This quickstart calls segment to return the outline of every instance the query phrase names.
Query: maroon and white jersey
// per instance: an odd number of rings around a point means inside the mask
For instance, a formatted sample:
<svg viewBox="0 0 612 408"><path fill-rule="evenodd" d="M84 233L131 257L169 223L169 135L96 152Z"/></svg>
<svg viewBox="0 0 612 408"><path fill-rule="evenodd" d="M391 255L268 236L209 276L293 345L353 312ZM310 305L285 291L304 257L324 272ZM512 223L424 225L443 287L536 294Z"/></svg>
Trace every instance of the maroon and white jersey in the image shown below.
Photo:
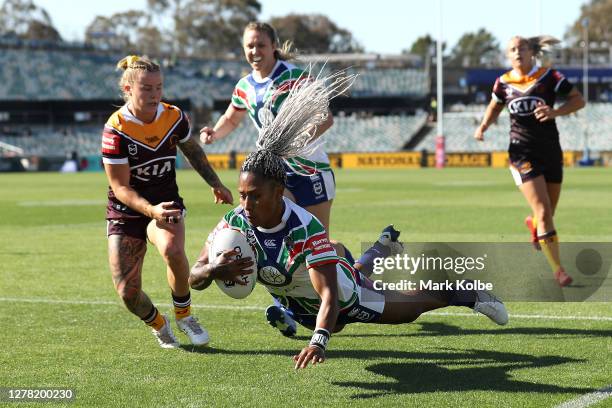
<svg viewBox="0 0 612 408"><path fill-rule="evenodd" d="M103 163L112 165L123 164L128 164L131 172L130 186L142 196L154 205L164 201L180 200L176 180L175 165L177 150L177 143L185 143L190 137L190 124L186 115L177 107L160 102L155 120L150 123L145 123L136 118L129 110L127 104L111 115L104 127L101 150L103 159ZM108 195L107 219L122 218L129 216L141 216L141 214L129 208L118 200L109 186Z"/></svg>
<svg viewBox="0 0 612 408"><path fill-rule="evenodd" d="M535 118L534 112L537 107L544 104L554 106L557 95L566 95L572 90L573 86L560 72L553 69L535 66L529 74L522 76L512 70L505 73L497 79L493 88L492 98L498 103L506 105L509 111L511 120L511 128L510 132L511 144L515 141L529 145L537 146L555 144L559 143L559 134L554 120L541 122Z"/></svg>

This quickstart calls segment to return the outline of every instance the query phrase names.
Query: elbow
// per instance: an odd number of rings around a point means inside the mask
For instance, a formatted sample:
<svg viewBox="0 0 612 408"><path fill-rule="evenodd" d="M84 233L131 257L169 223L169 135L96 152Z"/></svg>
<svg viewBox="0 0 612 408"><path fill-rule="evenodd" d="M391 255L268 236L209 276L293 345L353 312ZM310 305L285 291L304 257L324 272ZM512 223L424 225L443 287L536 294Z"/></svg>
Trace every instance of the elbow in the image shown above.
<svg viewBox="0 0 612 408"><path fill-rule="evenodd" d="M205 289L209 286L211 282L204 279L196 280L198 279L192 279L192 275L189 278L189 284L190 288L197 291L201 291Z"/></svg>

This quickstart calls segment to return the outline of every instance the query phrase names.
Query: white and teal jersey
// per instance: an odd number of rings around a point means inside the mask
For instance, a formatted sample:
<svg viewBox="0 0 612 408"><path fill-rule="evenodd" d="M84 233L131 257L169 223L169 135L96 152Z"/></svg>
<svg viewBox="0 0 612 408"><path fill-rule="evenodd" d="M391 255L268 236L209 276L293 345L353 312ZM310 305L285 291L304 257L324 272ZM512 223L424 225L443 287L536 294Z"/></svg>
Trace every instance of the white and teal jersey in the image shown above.
<svg viewBox="0 0 612 408"><path fill-rule="evenodd" d="M344 258L338 257L328 238L327 233L321 223L311 214L288 199L284 198L285 208L281 223L272 229L251 226L245 216L242 207L238 207L228 212L209 236L209 246L216 232L224 228L240 229L256 252L258 272L258 281L266 287L268 291L284 305L311 315L317 315L321 301L311 282L308 269L327 264L335 264L337 273L339 304L341 312L357 304L360 291L358 284L357 272Z"/></svg>
<svg viewBox="0 0 612 408"><path fill-rule="evenodd" d="M268 110L263 109L266 102L272 97L271 109L273 116L277 114L290 89L299 81L308 80L308 74L303 70L285 61L278 60L269 76L260 81L255 78L252 73L242 78L237 84L232 95L231 103L234 108L240 110L246 110L258 130L262 128L262 115L270 114ZM306 175L311 175L317 172L330 170L329 157L319 145L311 154L285 160L289 169L297 174Z"/></svg>

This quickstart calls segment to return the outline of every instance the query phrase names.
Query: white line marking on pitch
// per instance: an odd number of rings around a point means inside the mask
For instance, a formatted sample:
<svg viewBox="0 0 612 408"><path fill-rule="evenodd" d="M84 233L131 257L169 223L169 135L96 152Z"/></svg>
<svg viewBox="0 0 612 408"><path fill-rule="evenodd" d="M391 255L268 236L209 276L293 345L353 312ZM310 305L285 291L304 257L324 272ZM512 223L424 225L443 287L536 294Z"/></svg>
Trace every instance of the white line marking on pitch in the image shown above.
<svg viewBox="0 0 612 408"><path fill-rule="evenodd" d="M115 301L95 300L86 301L84 300L71 300L55 299L33 298L16 298L0 297L0 302L14 302L33 303L56 304L72 304L79 305L77 304L88 305L114 305L122 307L123 305L119 302ZM242 306L234 305L216 305L212 304L210 305L191 305L195 308L216 309L241 310L265 310L264 307L249 305ZM173 307L169 304L157 303L155 304L164 307Z"/></svg>
<svg viewBox="0 0 612 408"><path fill-rule="evenodd" d="M557 316L545 315L515 314L509 314L509 317L513 318L536 319L559 320L584 320L607 321L612 321L612 317L604 316ZM443 312L427 312L426 314L432 315L449 316L477 316L477 313Z"/></svg>
<svg viewBox="0 0 612 408"><path fill-rule="evenodd" d="M556 406L555 408L583 408L587 407L611 397L612 397L612 384L590 393L585 394L575 399L568 401Z"/></svg>
<svg viewBox="0 0 612 408"><path fill-rule="evenodd" d="M57 299L35 298L22 298L0 297L0 302L16 302L33 303L56 304L72 304L95 305L111 305L122 306L121 302L106 300L71 300ZM564 320L582 320L605 321L612 321L612 317L604 316L561 316L518 314L510 314L510 318L529 319ZM241 310L264 311L265 307L250 305L245 305L241 306L237 305L219 304L191 304L195 308L231 310ZM457 312L428 312L424 315L447 316L457 316L472 317L479 315L472 312L465 313ZM171 304L158 304L159 306L166 307L171 307Z"/></svg>

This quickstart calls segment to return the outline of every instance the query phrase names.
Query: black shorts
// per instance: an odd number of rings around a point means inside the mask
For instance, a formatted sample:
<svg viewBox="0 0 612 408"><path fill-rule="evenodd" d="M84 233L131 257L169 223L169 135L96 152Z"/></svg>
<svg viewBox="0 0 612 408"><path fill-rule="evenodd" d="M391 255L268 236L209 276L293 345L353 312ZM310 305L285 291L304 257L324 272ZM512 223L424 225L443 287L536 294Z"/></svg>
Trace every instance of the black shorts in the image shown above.
<svg viewBox="0 0 612 408"><path fill-rule="evenodd" d="M107 208L107 237L113 235L124 235L135 238L145 240L147 239L147 227L151 220L153 219L132 211L130 212L137 215L130 215L122 213L116 210L111 211ZM184 218L186 214L186 209L180 197L172 201L177 203L178 208L182 209L182 214Z"/></svg>
<svg viewBox="0 0 612 408"><path fill-rule="evenodd" d="M555 144L538 147L528 146L519 141L513 140L508 151L509 155L510 169L517 186L522 184L527 181L543 175L546 182L551 183L561 183L563 178L563 153L559 144Z"/></svg>

